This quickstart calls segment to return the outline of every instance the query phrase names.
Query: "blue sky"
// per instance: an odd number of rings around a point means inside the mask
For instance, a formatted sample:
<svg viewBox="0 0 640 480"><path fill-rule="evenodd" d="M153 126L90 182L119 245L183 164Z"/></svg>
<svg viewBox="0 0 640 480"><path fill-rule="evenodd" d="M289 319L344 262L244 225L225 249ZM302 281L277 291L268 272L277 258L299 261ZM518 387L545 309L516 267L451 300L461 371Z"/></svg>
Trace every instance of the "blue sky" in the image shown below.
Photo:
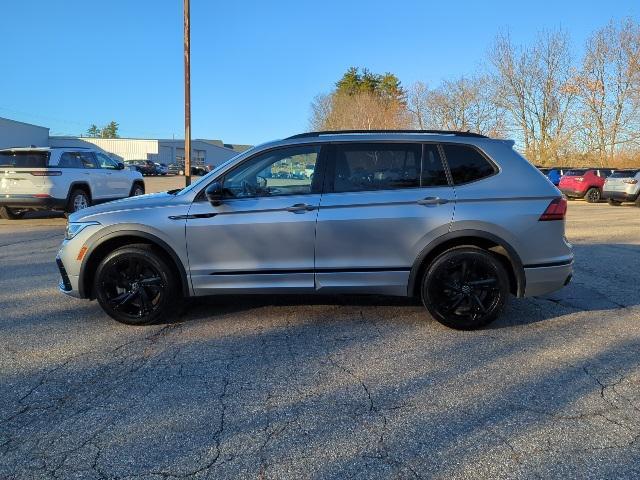
<svg viewBox="0 0 640 480"><path fill-rule="evenodd" d="M365 66L376 72L393 71L406 86L419 79L435 86L440 80L483 70L487 50L498 32L508 30L516 42L530 42L540 30L561 27L569 32L578 56L589 33L612 19L640 16L639 0L493 1L347 1L231 1L192 0L192 126L194 138L220 138L227 142L253 144L307 130L311 101L316 94L327 91L349 66ZM95 1L5 0L0 7L2 29L0 55L0 116L51 127L52 134L81 134L91 123L104 124L113 119L119 122L122 137L183 137L182 0L123 0Z"/></svg>

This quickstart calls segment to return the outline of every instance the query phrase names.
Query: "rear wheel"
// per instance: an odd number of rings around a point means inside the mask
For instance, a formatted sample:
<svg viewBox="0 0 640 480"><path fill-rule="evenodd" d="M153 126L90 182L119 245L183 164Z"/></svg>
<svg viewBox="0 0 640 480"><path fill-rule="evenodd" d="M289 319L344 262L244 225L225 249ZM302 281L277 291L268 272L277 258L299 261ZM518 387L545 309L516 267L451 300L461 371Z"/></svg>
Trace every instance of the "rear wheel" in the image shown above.
<svg viewBox="0 0 640 480"><path fill-rule="evenodd" d="M21 210L17 210L7 207L0 207L0 219L14 220L23 218L26 211Z"/></svg>
<svg viewBox="0 0 640 480"><path fill-rule="evenodd" d="M599 202L601 198L601 194L599 189L594 187L593 187L589 189L588 189L585 195L585 198L588 203L595 203Z"/></svg>
<svg viewBox="0 0 640 480"><path fill-rule="evenodd" d="M172 320L176 312L178 291L176 280L172 270L163 257L156 253L152 247L143 243L119 248L104 258L97 268L94 283L94 293L100 305L109 316L122 323L134 325L143 325Z"/></svg>
<svg viewBox="0 0 640 480"><path fill-rule="evenodd" d="M611 206L620 206L622 202L611 199L608 199L608 204Z"/></svg>
<svg viewBox="0 0 640 480"><path fill-rule="evenodd" d="M429 266L423 278L421 293L423 303L432 317L442 324L455 329L468 330L483 327L498 317L504 307L509 291L509 282L507 273L501 262L491 253L479 248L470 246L454 248L443 253Z"/></svg>
<svg viewBox="0 0 640 480"><path fill-rule="evenodd" d="M91 206L91 201L89 196L85 190L81 189L74 189L70 195L66 210L67 213L73 213L88 207Z"/></svg>

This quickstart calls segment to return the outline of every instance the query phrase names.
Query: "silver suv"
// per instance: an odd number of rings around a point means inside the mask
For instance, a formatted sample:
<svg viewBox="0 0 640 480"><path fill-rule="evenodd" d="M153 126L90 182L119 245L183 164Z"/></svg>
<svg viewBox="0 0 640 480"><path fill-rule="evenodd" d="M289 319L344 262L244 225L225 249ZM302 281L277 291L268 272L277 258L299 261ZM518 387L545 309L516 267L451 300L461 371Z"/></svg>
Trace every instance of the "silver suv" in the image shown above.
<svg viewBox="0 0 640 480"><path fill-rule="evenodd" d="M62 278L60 289L69 295L97 300L108 315L121 322L138 325L167 320L175 313L177 297L244 293L328 293L419 296L432 317L448 326L460 329L481 328L499 315L510 293L519 297L540 295L560 289L572 279L573 250L564 235L566 201L546 177L513 149L513 141L492 139L473 133L430 131L364 132L311 132L258 146L233 158L185 189L147 195L92 207L72 215L57 260Z"/></svg>

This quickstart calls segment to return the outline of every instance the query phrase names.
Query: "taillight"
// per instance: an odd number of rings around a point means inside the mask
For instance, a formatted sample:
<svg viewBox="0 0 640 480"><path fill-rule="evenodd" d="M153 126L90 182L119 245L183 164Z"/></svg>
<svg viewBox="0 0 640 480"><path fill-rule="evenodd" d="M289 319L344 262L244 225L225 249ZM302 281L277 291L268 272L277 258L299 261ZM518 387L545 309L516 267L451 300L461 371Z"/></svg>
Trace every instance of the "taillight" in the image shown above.
<svg viewBox="0 0 640 480"><path fill-rule="evenodd" d="M636 179L625 179L624 178L623 183L630 184L637 184L638 182L638 180Z"/></svg>
<svg viewBox="0 0 640 480"><path fill-rule="evenodd" d="M29 173L34 176L58 176L62 175L62 172L60 171L46 170L48 171L30 171Z"/></svg>
<svg viewBox="0 0 640 480"><path fill-rule="evenodd" d="M566 215L567 207L567 202L566 198L562 197L560 198L556 198L552 200L544 212L539 219L539 221L543 221L564 220Z"/></svg>

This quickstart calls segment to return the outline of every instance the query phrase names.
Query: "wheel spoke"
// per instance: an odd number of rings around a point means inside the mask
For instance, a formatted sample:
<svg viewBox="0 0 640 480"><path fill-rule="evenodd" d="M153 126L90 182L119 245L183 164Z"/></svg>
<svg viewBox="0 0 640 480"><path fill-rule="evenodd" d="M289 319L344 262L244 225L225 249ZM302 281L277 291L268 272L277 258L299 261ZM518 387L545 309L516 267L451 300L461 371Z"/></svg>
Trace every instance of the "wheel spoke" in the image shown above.
<svg viewBox="0 0 640 480"><path fill-rule="evenodd" d="M110 303L115 304L113 308L117 309L123 306L131 300L137 295L137 292L129 292L127 291L109 300Z"/></svg>
<svg viewBox="0 0 640 480"><path fill-rule="evenodd" d="M145 279L144 279L139 282L140 285L151 286L161 286L161 277L150 277Z"/></svg>
<svg viewBox="0 0 640 480"><path fill-rule="evenodd" d="M141 302L142 302L141 311L141 315L145 314L151 311L153 307L153 306L144 287L141 287L139 290Z"/></svg>
<svg viewBox="0 0 640 480"><path fill-rule="evenodd" d="M456 299L451 303L443 308L445 312L449 312L456 309L463 302L465 297L461 294L459 294L455 296Z"/></svg>
<svg viewBox="0 0 640 480"><path fill-rule="evenodd" d="M498 281L494 278L486 278L488 279L477 280L466 282L469 286L475 286L480 287L490 285L495 285Z"/></svg>
<svg viewBox="0 0 640 480"><path fill-rule="evenodd" d="M481 313L485 314L487 312L479 297L474 293L473 294L472 292L471 297L480 309Z"/></svg>

